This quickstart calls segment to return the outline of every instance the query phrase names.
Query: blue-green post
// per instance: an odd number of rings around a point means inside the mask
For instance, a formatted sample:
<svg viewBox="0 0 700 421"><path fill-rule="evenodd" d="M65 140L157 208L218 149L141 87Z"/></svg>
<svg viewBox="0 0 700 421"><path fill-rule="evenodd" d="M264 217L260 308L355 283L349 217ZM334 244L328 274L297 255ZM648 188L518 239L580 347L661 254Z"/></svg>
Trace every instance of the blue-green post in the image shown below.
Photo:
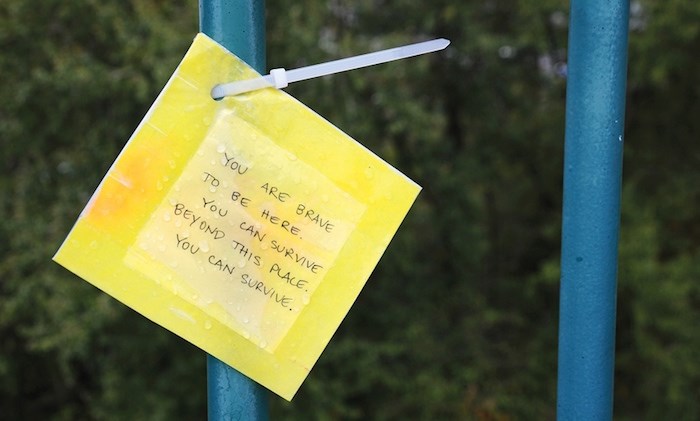
<svg viewBox="0 0 700 421"><path fill-rule="evenodd" d="M613 410L613 400L617 263L620 210L629 10L629 0L571 0L570 13L564 166L564 185L561 272L557 414L559 420L611 420Z"/></svg>
<svg viewBox="0 0 700 421"><path fill-rule="evenodd" d="M199 0L200 30L235 54L261 73L265 73L265 9L264 0ZM256 383L214 357L208 355L207 364L208 392L208 416L210 421L237 420L268 420L268 392Z"/></svg>

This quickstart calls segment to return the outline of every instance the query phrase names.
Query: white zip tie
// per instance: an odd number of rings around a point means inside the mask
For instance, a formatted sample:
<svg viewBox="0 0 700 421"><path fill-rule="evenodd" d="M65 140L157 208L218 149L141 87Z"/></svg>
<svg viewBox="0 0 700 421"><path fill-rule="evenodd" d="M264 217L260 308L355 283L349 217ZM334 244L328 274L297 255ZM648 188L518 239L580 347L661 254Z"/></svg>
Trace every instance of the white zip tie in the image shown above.
<svg viewBox="0 0 700 421"><path fill-rule="evenodd" d="M211 92L212 98L219 99L227 96L231 96L269 87L280 89L286 87L291 83L299 81L356 69L406 58L441 50L447 47L450 43L448 39L441 38L433 40L417 43L323 63L295 69L287 71L283 68L271 69L270 74L258 78L216 85Z"/></svg>

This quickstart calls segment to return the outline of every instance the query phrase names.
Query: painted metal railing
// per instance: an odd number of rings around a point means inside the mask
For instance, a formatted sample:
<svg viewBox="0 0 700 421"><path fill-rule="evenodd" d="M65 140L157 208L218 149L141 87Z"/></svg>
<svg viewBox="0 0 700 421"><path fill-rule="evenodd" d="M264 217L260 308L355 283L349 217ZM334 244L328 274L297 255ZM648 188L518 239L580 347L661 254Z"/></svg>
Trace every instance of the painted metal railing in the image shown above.
<svg viewBox="0 0 700 421"><path fill-rule="evenodd" d="M557 413L558 419L606 420L612 418L617 262L621 186L629 8L629 0L571 0L568 56L562 242ZM264 0L200 0L200 29L262 73L265 72L265 47ZM210 355L208 359L209 420L264 420L268 418L267 391Z"/></svg>
<svg viewBox="0 0 700 421"><path fill-rule="evenodd" d="M629 0L572 0L570 6L564 171L564 186L561 268L557 415L559 420L608 420L612 418L614 365L618 243L623 151L629 8Z"/></svg>
<svg viewBox="0 0 700 421"><path fill-rule="evenodd" d="M235 54L261 73L266 73L265 8L264 0L200 0L200 30ZM268 407L268 391L213 356L208 356L207 363L208 395L208 416L210 421L239 420L267 420L269 416Z"/></svg>

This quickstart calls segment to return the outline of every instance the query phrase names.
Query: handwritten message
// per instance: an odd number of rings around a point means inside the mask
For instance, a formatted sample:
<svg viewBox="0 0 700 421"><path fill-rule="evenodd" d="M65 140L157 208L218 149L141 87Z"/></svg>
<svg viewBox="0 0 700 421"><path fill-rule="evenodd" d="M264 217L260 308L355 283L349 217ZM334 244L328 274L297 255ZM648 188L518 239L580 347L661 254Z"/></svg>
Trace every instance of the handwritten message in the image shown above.
<svg viewBox="0 0 700 421"><path fill-rule="evenodd" d="M178 335L288 400L294 396L366 283L419 192L420 187L342 131L284 92L268 88L214 102L210 89L218 83L256 78L259 74L204 34L198 34L186 55L105 176L53 259L116 299Z"/></svg>
<svg viewBox="0 0 700 421"><path fill-rule="evenodd" d="M305 306L311 302L314 290L320 285L348 237L365 211L365 206L340 189L317 170L267 138L256 129L232 114L220 113L202 144L137 237L136 245L127 255L127 263L137 254L144 253L178 272L186 284L170 283L173 292L200 306L218 307L220 321L233 326L237 332L269 351L273 351Z"/></svg>

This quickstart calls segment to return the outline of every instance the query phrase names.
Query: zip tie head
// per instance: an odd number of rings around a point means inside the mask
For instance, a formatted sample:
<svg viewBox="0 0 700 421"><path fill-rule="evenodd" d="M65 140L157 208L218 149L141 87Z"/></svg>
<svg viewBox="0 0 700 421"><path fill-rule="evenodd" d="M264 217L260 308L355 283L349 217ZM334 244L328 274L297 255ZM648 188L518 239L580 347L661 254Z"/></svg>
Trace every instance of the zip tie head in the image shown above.
<svg viewBox="0 0 700 421"><path fill-rule="evenodd" d="M285 68L282 68L271 69L270 74L273 80L275 88L279 89L284 88L288 86L288 81Z"/></svg>

